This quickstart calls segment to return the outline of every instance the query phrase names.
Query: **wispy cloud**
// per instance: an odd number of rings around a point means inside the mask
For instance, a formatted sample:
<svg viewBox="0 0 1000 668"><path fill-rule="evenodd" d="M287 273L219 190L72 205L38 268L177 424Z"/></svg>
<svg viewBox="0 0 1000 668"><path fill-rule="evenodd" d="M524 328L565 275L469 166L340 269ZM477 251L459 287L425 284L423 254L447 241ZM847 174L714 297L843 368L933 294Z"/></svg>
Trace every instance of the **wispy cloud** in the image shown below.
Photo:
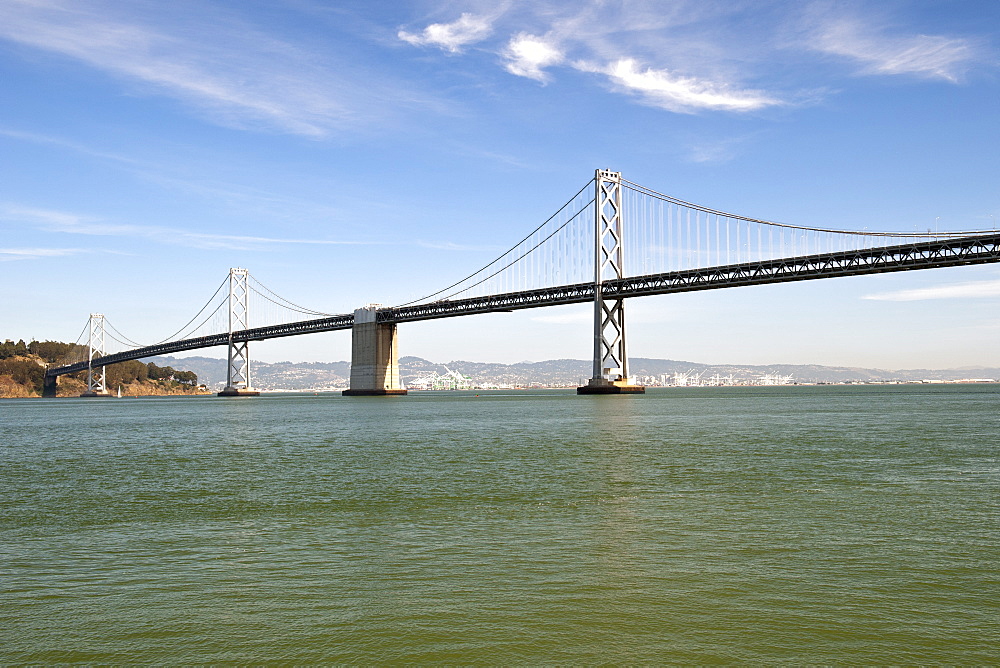
<svg viewBox="0 0 1000 668"><path fill-rule="evenodd" d="M97 150L79 143L71 141L58 137L14 130L0 127L0 136L41 145L48 145L66 149L86 155L132 165L137 165L139 161L119 154Z"/></svg>
<svg viewBox="0 0 1000 668"><path fill-rule="evenodd" d="M84 249L70 248L0 248L0 262L9 261L32 260L73 255L89 252Z"/></svg>
<svg viewBox="0 0 1000 668"><path fill-rule="evenodd" d="M716 140L702 141L689 145L687 159L692 162L701 164L729 162L737 155L739 146L744 142L743 138L729 138Z"/></svg>
<svg viewBox="0 0 1000 668"><path fill-rule="evenodd" d="M118 163L141 178L172 190L182 190L213 201L239 202L259 214L270 211L277 211L282 216L288 216L292 212L302 219L325 219L334 218L340 214L336 206L294 197L263 189L258 186L253 187L215 180L216 174L199 159L191 158L177 162L158 163L141 160L56 136L46 135L0 127L0 136L44 146L51 146ZM179 166L184 167L190 164L199 165L200 171L193 175L176 175Z"/></svg>
<svg viewBox="0 0 1000 668"><path fill-rule="evenodd" d="M403 41L418 46L435 46L452 53L459 53L464 46L481 41L490 35L492 31L491 19L485 16L478 16L468 13L462 13L458 19L450 23L437 23L431 24L418 33L412 33L401 29L396 35Z"/></svg>
<svg viewBox="0 0 1000 668"><path fill-rule="evenodd" d="M871 294L863 296L862 299L881 301L922 301L927 300L950 299L983 298L1000 296L1000 280L961 283L932 287Z"/></svg>
<svg viewBox="0 0 1000 668"><path fill-rule="evenodd" d="M851 18L839 18L828 22L817 31L809 44L815 50L852 59L862 64L862 74L899 75L905 74L954 82L958 80L974 59L975 51L969 40L935 35L891 35L867 22Z"/></svg>
<svg viewBox="0 0 1000 668"><path fill-rule="evenodd" d="M97 217L36 208L5 205L0 207L0 219L25 223L43 231L92 236L107 236L141 238L163 244L201 249L264 250L276 244L331 245L377 245L378 242L291 238L281 238L246 235L208 234L161 226L126 224L110 222Z"/></svg>
<svg viewBox="0 0 1000 668"><path fill-rule="evenodd" d="M0 2L0 38L63 56L143 86L146 91L167 95L194 107L218 123L238 128L269 129L316 138L362 124L384 115L390 97L397 104L413 96L387 90L392 86L383 83L391 74L376 78L366 77L357 67L346 70L328 56L279 39L216 7L193 13L173 10L163 4L154 21L137 11L131 17L132 5L73 2L62 0Z"/></svg>
<svg viewBox="0 0 1000 668"><path fill-rule="evenodd" d="M467 252L471 251L476 252L500 252L504 249L499 246L482 246L458 244L451 242L434 242L418 241L416 245L420 247L437 250L456 251Z"/></svg>
<svg viewBox="0 0 1000 668"><path fill-rule="evenodd" d="M548 77L544 69L561 63L564 59L564 55L552 41L525 33L520 33L512 38L502 54L504 58L507 71L515 75L530 78L542 82L548 81Z"/></svg>
<svg viewBox="0 0 1000 668"><path fill-rule="evenodd" d="M577 325L592 322L594 317L592 308L580 306L558 309L558 312L547 315L538 315L531 317L531 321L549 324L562 324Z"/></svg>
<svg viewBox="0 0 1000 668"><path fill-rule="evenodd" d="M532 316L530 321L542 323L560 325L577 325L589 323L593 323L594 315L593 307L589 305L574 305L560 307L551 313ZM655 324L690 320L691 312L687 309L682 310L675 307L669 310L641 308L632 308L629 315L629 322L635 324Z"/></svg>

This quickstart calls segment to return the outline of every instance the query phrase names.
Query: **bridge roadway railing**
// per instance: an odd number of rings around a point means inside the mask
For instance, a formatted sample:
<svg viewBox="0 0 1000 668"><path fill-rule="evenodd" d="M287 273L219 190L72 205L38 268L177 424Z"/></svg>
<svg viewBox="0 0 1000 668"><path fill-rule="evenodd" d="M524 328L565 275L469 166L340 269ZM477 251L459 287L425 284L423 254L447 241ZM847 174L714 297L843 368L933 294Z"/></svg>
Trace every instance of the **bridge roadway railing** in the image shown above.
<svg viewBox="0 0 1000 668"><path fill-rule="evenodd" d="M601 283L605 298L625 298L816 279L1000 262L1000 232L883 247L811 255L614 279ZM579 283L570 285L457 300L445 300L409 306L380 309L377 313L377 322L398 323L589 302L594 300L594 283ZM353 313L233 332L233 341L251 341L305 334L350 329L353 325ZM160 344L95 358L91 365L99 366L186 350L228 345L229 333ZM53 376L85 370L89 364L85 362L48 369L46 375Z"/></svg>

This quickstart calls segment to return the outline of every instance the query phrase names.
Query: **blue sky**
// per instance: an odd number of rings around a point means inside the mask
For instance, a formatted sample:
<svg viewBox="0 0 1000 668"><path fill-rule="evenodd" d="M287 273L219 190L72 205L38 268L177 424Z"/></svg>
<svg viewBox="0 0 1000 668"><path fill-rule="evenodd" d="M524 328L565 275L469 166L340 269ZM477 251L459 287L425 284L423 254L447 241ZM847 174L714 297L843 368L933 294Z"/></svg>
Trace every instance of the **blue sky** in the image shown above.
<svg viewBox="0 0 1000 668"><path fill-rule="evenodd" d="M90 312L101 312L135 341L158 341L192 317L232 266L246 267L273 291L301 305L336 314L370 302L392 305L434 291L484 265L552 213L602 166L670 195L735 213L796 224L852 229L992 229L1000 216L1000 73L997 43L1000 2L686 2L449 2L187 1L0 0L0 274L4 287L1 336L74 341ZM629 355L719 363L813 363L904 368L1000 364L1000 266L982 266L637 299L629 304ZM589 309L580 306L401 325L401 352L440 361L459 359L507 362L591 355ZM350 359L349 333L331 333L255 344L251 354L261 360L330 361Z"/></svg>

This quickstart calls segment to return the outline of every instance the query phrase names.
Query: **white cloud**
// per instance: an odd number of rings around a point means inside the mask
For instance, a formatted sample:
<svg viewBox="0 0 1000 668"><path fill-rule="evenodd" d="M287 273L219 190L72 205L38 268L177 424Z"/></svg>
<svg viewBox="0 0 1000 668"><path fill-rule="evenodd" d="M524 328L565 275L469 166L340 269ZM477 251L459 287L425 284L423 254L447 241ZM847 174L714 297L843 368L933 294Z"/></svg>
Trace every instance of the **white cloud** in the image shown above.
<svg viewBox="0 0 1000 668"><path fill-rule="evenodd" d="M865 295L862 299L882 301L920 301L927 300L996 297L1000 296L1000 280L971 282L925 288L921 288Z"/></svg>
<svg viewBox="0 0 1000 668"><path fill-rule="evenodd" d="M548 78L543 69L549 67L560 64L564 59L563 53L555 46L544 38L524 33L520 33L512 38L502 54L504 58L507 71L518 76L526 77L545 82Z"/></svg>
<svg viewBox="0 0 1000 668"><path fill-rule="evenodd" d="M931 35L892 36L884 34L854 19L838 19L827 24L818 32L810 45L813 49L826 53L851 58L864 64L863 72L867 74L895 75L908 74L956 82L965 68L974 58L974 50L968 40Z"/></svg>
<svg viewBox="0 0 1000 668"><path fill-rule="evenodd" d="M485 40L491 31L503 34L503 44L486 43L500 54L503 67L511 74L545 83L553 79L559 65L606 77L615 91L633 96L635 101L679 114L708 110L745 113L770 107L809 104L831 93L829 87L811 80L806 90L757 89L741 83L766 77L773 63L778 71L787 71L788 52L818 52L853 59L869 74L916 76L954 81L974 62L977 52L973 40L901 31L894 35L882 27L874 9L861 21L845 15L840 7L823 2L809 2L775 13L768 3L758 8L683 0L666 3L632 0L610 3L600 0L586 0L573 4L540 0L496 13L474 33L468 24L472 14L451 24L434 24L418 35L400 31L400 38L415 44L435 44L455 53L465 42ZM747 23L762 23L751 40L746 39ZM716 160L719 154L712 151L693 159Z"/></svg>
<svg viewBox="0 0 1000 668"><path fill-rule="evenodd" d="M511 74L545 83L552 78L551 68L562 65L608 77L620 91L635 94L642 102L671 111L688 113L702 109L744 112L783 103L772 96L756 90L744 90L726 83L730 79L718 71L717 63L709 63L702 69L713 73L707 77L683 76L677 72L692 70L699 61L690 57L690 52L709 53L715 59L725 56L725 49L706 49L701 37L667 35L665 31L696 21L692 16L719 19L716 11L705 13L691 3L664 8L643 2L628 2L617 10L599 0L592 0L571 6L542 2L523 7L517 12L497 11L488 18L467 13L453 23L435 23L417 33L400 30L397 37L413 45L433 45L454 53L469 43L483 41L500 27L500 17L508 17L503 27L509 27L515 17L524 25L533 25L541 30L513 30L499 51L504 68ZM679 62L678 69L639 68L637 59L623 50L623 45L644 54L653 62Z"/></svg>
<svg viewBox="0 0 1000 668"><path fill-rule="evenodd" d="M451 23L437 23L429 25L419 34L412 33L402 30L396 34L400 39L416 46L436 46L453 53L458 53L463 46L481 41L490 35L492 31L490 19L463 12L460 18Z"/></svg>
<svg viewBox="0 0 1000 668"><path fill-rule="evenodd" d="M674 112L691 113L700 109L747 112L783 103L759 91L749 90L733 90L728 85L678 75L665 69L641 68L633 58L622 58L604 67L598 67L585 63L579 63L575 66L582 71L597 72L606 75L616 87L626 92L638 95L645 103Z"/></svg>
<svg viewBox="0 0 1000 668"><path fill-rule="evenodd" d="M0 262L7 261L26 260L30 260L53 257L59 257L78 254L87 252L87 250L71 248L0 248Z"/></svg>

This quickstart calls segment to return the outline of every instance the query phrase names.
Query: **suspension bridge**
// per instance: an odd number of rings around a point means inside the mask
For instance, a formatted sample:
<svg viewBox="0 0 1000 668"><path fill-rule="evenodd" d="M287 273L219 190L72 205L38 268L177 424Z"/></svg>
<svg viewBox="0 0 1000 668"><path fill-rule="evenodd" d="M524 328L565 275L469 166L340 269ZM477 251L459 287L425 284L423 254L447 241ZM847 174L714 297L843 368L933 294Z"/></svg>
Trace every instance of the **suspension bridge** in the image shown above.
<svg viewBox="0 0 1000 668"><path fill-rule="evenodd" d="M729 213L681 200L622 178L620 173L598 169L592 179L558 210L502 255L465 278L425 297L395 306L368 305L346 314L330 314L297 305L271 291L245 269L234 268L203 307L187 324L157 344L141 344L120 333L103 314L92 314L74 349L80 354L46 370L43 396L55 396L58 376L87 370L87 390L83 396L107 396L104 367L118 362L222 345L228 348L227 384L220 396L253 396L249 342L312 333L352 329L352 367L348 395L405 395L399 381L397 327L399 323L570 304L593 303L593 376L579 394L619 394L645 391L630 380L626 350L625 301L632 297L859 275L1000 262L1000 234L995 231L950 232L839 230L780 223Z"/></svg>

